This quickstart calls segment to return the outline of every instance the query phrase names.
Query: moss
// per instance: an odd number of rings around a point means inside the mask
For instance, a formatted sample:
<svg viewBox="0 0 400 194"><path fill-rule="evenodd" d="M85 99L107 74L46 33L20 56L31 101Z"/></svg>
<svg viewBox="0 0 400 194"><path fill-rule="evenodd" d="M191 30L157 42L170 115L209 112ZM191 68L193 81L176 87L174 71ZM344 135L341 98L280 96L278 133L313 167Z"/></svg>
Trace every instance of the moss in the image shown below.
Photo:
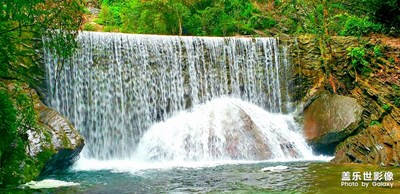
<svg viewBox="0 0 400 194"><path fill-rule="evenodd" d="M6 168L7 160L10 154L10 151L9 151L12 146L13 141L16 137L17 132L16 111L10 98L7 92L3 89L1 90L0 91L0 107L2 107L0 110L0 120L3 122L0 122L0 135L2 138L2 140L0 144L0 153L1 151L0 160L0 184L4 182L4 178L6 173L5 170L7 170Z"/></svg>
<svg viewBox="0 0 400 194"><path fill-rule="evenodd" d="M25 142L22 141L22 139L17 137L12 143L12 147L4 155L3 162L3 166L1 171L2 185L11 185L20 184L24 182L32 180L36 176L40 173L35 171L35 162L31 158L26 156L25 149Z"/></svg>
<svg viewBox="0 0 400 194"><path fill-rule="evenodd" d="M38 176L45 163L56 152L50 147L41 146L42 151L34 158L27 154L26 149L29 148L29 144L27 130L33 130L39 133L43 133L46 139L45 142L51 142L51 135L38 124L38 114L34 109L33 98L30 93L30 89L24 84L17 82L5 82L0 80L0 121L0 135L2 139L0 146L0 187L12 186L31 181Z"/></svg>

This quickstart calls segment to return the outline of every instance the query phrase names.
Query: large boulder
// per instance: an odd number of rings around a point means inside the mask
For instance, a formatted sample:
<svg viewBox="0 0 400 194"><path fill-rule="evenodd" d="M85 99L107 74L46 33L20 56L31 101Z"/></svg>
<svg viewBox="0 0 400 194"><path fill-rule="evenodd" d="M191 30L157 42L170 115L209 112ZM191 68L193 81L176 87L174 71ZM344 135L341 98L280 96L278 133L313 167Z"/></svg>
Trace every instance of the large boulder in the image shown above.
<svg viewBox="0 0 400 194"><path fill-rule="evenodd" d="M41 102L35 90L31 89L28 85L17 81L10 81L0 80L0 104L8 108L0 110L0 117L7 115L11 115L4 120L7 125L0 125L1 129L2 141L0 147L0 187L16 185L33 180L41 174L47 174L55 171L64 169L71 165L77 158L84 145L84 140L70 122L58 113L58 112L47 107Z"/></svg>
<svg viewBox="0 0 400 194"><path fill-rule="evenodd" d="M356 99L339 95L323 93L321 94L304 109L304 133L307 141L318 151L331 145L334 145L348 137L358 126L360 122L363 109L357 102Z"/></svg>

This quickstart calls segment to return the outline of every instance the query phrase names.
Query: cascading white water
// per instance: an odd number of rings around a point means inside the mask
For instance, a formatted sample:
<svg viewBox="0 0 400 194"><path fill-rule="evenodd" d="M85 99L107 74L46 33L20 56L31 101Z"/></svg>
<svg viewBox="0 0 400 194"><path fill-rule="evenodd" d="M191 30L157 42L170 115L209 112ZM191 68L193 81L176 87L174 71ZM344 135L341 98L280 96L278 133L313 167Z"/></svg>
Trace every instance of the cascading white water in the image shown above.
<svg viewBox="0 0 400 194"><path fill-rule="evenodd" d="M47 69L49 94L49 104L70 119L85 137L85 146L82 157L97 159L125 159L140 158L144 160L181 160L250 159L287 158L306 157L312 154L302 138L292 118L281 114L290 110L287 80L289 65L286 58L286 50L280 51L276 38L237 38L189 37L83 32L78 37L79 47L74 56L68 59L61 59L53 55L51 50L45 49L45 61ZM192 112L181 113L189 108ZM214 99L224 96L228 98Z"/></svg>
<svg viewBox="0 0 400 194"><path fill-rule="evenodd" d="M255 105L238 99L225 97L215 99L196 107L191 112L183 111L166 121L155 124L145 133L138 145L138 149L134 158L146 161L197 161L234 160L264 160L274 158L286 159L289 158L307 158L312 157L311 151L302 137L297 131L298 127L290 115L274 114L270 113Z"/></svg>

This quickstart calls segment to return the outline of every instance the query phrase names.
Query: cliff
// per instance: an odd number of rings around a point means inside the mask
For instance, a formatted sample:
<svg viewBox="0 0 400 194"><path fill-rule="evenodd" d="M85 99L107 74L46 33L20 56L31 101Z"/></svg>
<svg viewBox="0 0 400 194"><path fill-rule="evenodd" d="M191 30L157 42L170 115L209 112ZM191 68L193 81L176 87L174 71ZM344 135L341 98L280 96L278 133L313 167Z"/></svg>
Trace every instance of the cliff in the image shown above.
<svg viewBox="0 0 400 194"><path fill-rule="evenodd" d="M310 109L321 97L321 93L330 93L355 99L362 108L361 119L348 129L352 131L339 141L333 142L309 142L315 147L322 147L334 150L335 157L332 162L352 162L385 165L399 165L400 115L400 49L398 39L380 38L368 38L358 39L350 37L332 37L328 46L328 58L322 58L320 43L316 37L308 36L301 36L296 39L296 45L292 40L292 60L294 71L295 82L294 98L299 105L303 117L304 130L310 132L310 121L321 119L321 117L332 117L328 114L311 114L317 111L328 112L333 110L326 109L321 111L316 108ZM322 131L320 135L329 135L333 132ZM353 111L354 107L346 106L349 110ZM331 106L331 109L337 109L339 106ZM312 130L326 130L321 127ZM325 124L336 125L332 122ZM326 122L331 119L325 118Z"/></svg>

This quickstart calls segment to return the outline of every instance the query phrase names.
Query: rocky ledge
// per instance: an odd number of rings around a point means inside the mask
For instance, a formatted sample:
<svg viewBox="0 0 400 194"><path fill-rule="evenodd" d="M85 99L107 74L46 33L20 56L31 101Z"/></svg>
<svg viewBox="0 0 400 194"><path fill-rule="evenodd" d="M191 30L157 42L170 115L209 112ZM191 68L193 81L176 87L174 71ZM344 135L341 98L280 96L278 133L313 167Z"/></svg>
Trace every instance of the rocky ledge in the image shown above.
<svg viewBox="0 0 400 194"><path fill-rule="evenodd" d="M0 111L0 116L4 121L4 125L0 125L2 138L2 143L0 146L0 185L1 187L21 184L36 179L38 176L48 174L69 167L77 158L84 145L84 140L71 123L56 111L45 106L40 100L35 90L31 89L27 84L16 81L10 81L0 80L0 104L5 108Z"/></svg>
<svg viewBox="0 0 400 194"><path fill-rule="evenodd" d="M400 46L384 39L367 39L359 40L349 37L332 37L329 47L332 53L327 65L323 68L318 40L314 37L304 36L297 39L298 45L290 52L293 54L294 74L297 90L294 98L300 104L310 104L303 109L304 131L311 145L315 147L329 147L328 151L323 149L317 151L334 154L333 162L344 163L359 163L376 164L384 166L392 165L396 166L400 165ZM363 51L361 57L357 58L350 56L351 49L356 47ZM335 98L340 95L342 99L348 99L337 104ZM355 66L360 60L364 63L365 67ZM330 93L329 98L320 96L321 93Z"/></svg>

